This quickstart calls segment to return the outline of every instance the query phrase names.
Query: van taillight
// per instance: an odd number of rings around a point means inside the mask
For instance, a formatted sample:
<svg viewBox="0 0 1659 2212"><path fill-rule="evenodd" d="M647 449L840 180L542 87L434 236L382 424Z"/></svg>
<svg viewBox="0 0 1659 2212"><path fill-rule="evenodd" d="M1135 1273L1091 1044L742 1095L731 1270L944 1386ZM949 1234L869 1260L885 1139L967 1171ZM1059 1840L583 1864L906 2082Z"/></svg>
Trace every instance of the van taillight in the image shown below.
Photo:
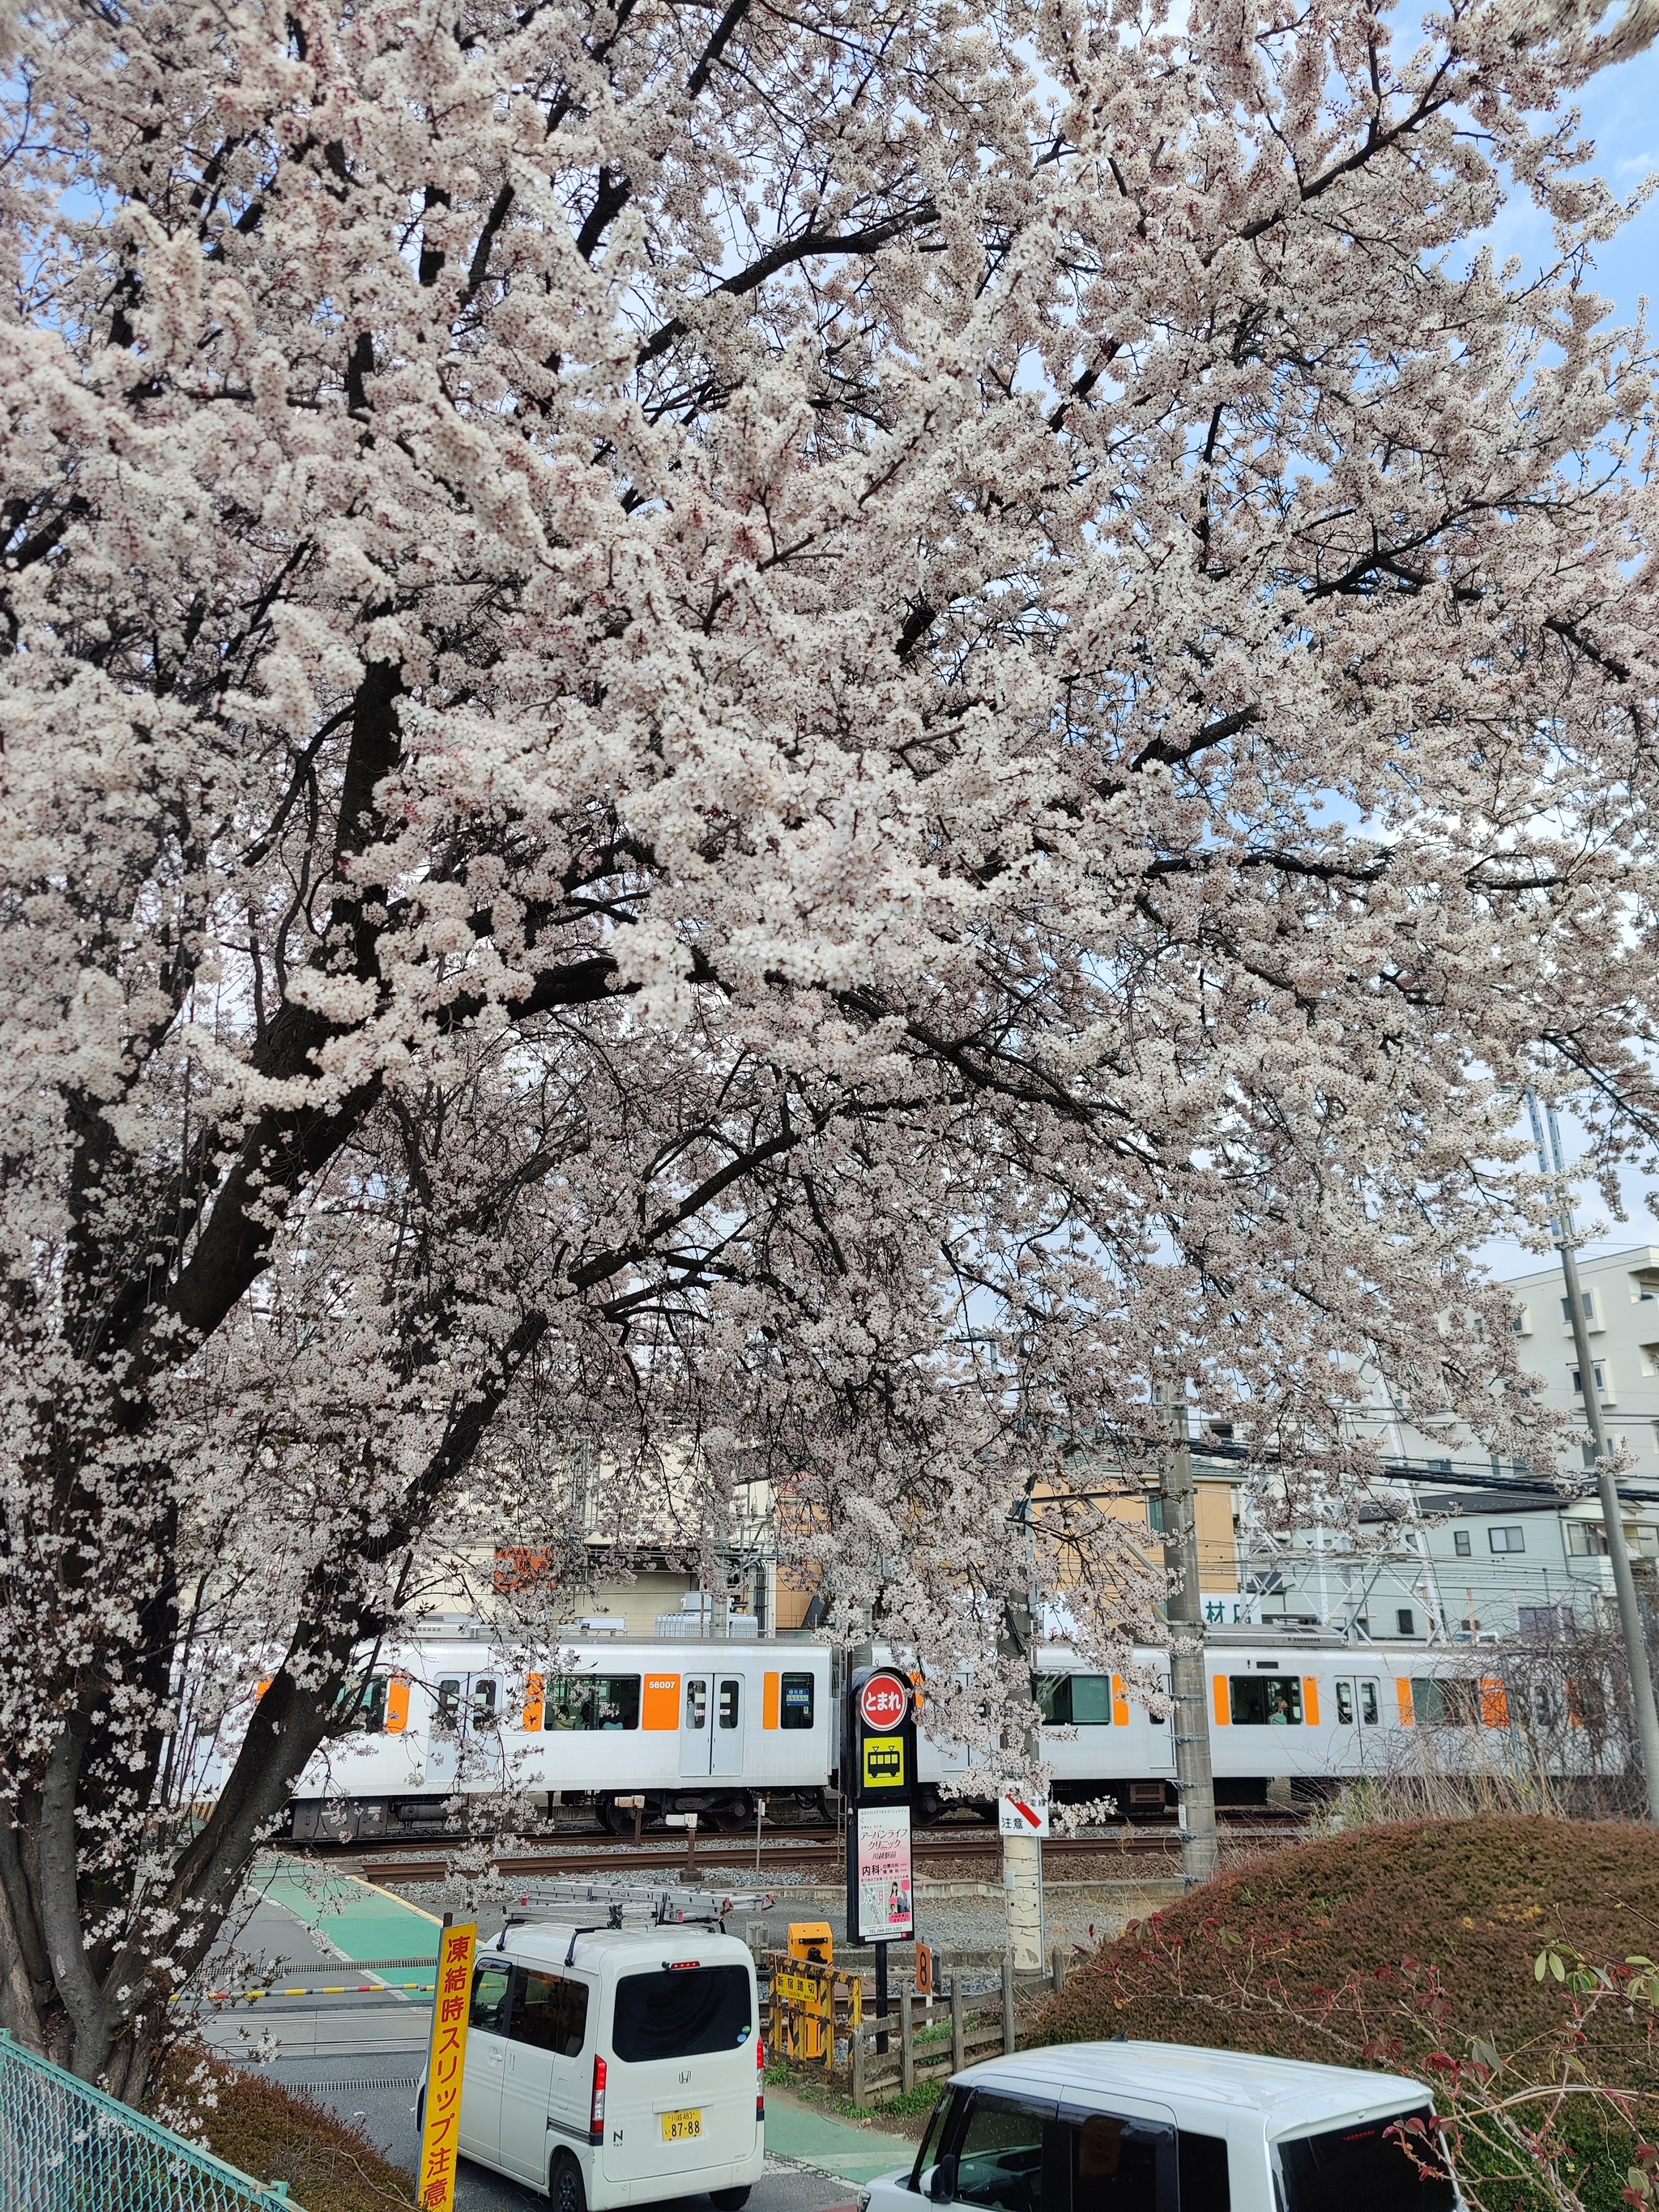
<svg viewBox="0 0 1659 2212"><path fill-rule="evenodd" d="M763 2122L764 2118L764 2103L763 2087L765 2056L763 2038L757 2038L757 2072L756 2114L757 2124Z"/></svg>
<svg viewBox="0 0 1659 2212"><path fill-rule="evenodd" d="M606 2079L606 2063L604 2057L596 2054L593 2063L589 2136L590 2145L601 2145L604 2141Z"/></svg>

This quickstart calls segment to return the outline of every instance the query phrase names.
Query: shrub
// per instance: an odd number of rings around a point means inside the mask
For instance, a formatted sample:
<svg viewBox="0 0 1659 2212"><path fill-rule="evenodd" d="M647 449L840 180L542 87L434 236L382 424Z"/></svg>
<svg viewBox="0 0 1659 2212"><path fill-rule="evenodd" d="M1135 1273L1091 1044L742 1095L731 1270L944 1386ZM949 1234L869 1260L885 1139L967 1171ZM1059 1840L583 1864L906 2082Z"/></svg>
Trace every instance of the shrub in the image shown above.
<svg viewBox="0 0 1659 2212"><path fill-rule="evenodd" d="M1197 2044L1402 2072L1429 2081L1453 2130L1463 2175L1491 2212L1578 2202L1602 2212L1632 2201L1638 2140L1632 2121L1653 2083L1653 1975L1625 1962L1654 1951L1659 1924L1659 1837L1646 1827L1511 1816L1413 1823L1329 1837L1246 1863L1103 1948L1040 2014L1029 2040L1048 2042L1126 2037Z"/></svg>
<svg viewBox="0 0 1659 2212"><path fill-rule="evenodd" d="M171 2124L182 2124L216 2154L260 2182L286 2181L290 2195L303 2212L383 2212L415 2204L415 2187L409 2175L383 2155L362 2131L301 2093L185 2046L174 2052L158 2084L156 2100Z"/></svg>

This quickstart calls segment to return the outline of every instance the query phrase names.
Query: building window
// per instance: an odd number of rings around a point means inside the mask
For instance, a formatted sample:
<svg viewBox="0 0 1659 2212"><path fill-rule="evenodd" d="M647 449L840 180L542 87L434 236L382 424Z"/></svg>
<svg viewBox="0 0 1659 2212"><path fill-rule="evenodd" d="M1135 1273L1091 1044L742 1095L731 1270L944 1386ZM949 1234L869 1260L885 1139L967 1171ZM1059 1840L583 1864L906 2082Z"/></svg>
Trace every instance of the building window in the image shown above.
<svg viewBox="0 0 1659 2212"><path fill-rule="evenodd" d="M1566 1524L1566 1548L1570 1557L1606 1557L1609 1553L1605 1528L1601 1525L1584 1521L1568 1521Z"/></svg>
<svg viewBox="0 0 1659 2212"><path fill-rule="evenodd" d="M1462 1559L1472 1556L1472 1533L1466 1529L1457 1529L1453 1532L1455 1554Z"/></svg>
<svg viewBox="0 0 1659 2212"><path fill-rule="evenodd" d="M1583 1317L1594 1326L1596 1321L1594 1291L1583 1291L1580 1295ZM1560 1300L1563 1323L1571 1328L1572 1321L1571 1307L1568 1297L1563 1296Z"/></svg>
<svg viewBox="0 0 1659 2212"><path fill-rule="evenodd" d="M1497 1554L1525 1553L1524 1530L1520 1527L1498 1527L1489 1529L1489 1546L1492 1552Z"/></svg>
<svg viewBox="0 0 1659 2212"><path fill-rule="evenodd" d="M1613 1395L1606 1364L1596 1360L1592 1365L1595 1388L1601 1399L1611 1401ZM1583 1381L1581 1369L1576 1364L1571 1370L1572 1389L1576 1396L1583 1396Z"/></svg>
<svg viewBox="0 0 1659 2212"><path fill-rule="evenodd" d="M1416 1632L1414 1612L1409 1607L1398 1609L1396 1616L1398 1634L1406 1637L1413 1636Z"/></svg>
<svg viewBox="0 0 1659 2212"><path fill-rule="evenodd" d="M1519 1636L1524 1641L1546 1641L1565 1634L1571 1619L1567 1608L1555 1606L1522 1606L1517 1608L1517 1623Z"/></svg>

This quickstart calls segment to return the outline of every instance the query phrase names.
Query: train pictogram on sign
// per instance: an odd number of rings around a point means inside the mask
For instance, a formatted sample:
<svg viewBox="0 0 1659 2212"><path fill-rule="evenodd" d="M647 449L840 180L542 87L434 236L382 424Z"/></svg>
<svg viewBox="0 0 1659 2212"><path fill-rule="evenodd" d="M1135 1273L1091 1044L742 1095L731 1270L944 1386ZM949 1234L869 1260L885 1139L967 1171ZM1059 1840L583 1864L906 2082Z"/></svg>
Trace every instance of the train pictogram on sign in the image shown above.
<svg viewBox="0 0 1659 2212"><path fill-rule="evenodd" d="M899 1736L887 1737L871 1736L865 1739L863 1746L863 1773L866 1786L878 1788L884 1786L902 1787L906 1781L903 1738Z"/></svg>

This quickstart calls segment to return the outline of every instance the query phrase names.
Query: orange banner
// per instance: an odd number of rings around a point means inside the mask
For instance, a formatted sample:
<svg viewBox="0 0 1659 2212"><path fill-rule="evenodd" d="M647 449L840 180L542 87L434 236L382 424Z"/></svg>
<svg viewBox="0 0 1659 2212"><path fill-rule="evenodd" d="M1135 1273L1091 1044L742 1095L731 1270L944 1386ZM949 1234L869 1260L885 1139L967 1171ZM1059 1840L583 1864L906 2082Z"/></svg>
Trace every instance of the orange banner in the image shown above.
<svg viewBox="0 0 1659 2212"><path fill-rule="evenodd" d="M471 1981L477 1930L475 1923L443 1929L435 1977L434 2008L425 2093L418 2199L422 2212L453 2212Z"/></svg>

